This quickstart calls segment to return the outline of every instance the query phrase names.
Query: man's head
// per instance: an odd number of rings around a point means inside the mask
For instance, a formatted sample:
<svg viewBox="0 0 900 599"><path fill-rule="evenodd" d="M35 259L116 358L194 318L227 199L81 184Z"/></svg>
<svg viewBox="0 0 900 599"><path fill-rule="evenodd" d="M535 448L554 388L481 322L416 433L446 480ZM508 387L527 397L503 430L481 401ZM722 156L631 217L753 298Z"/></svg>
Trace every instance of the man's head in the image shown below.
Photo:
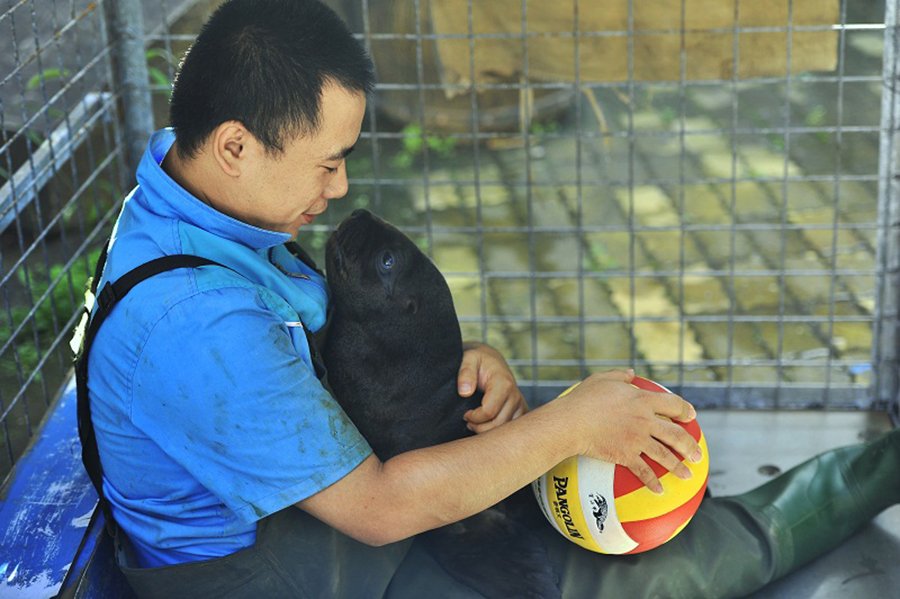
<svg viewBox="0 0 900 599"><path fill-rule="evenodd" d="M373 65L362 46L332 11L315 0L229 0L214 13L185 57L174 85L169 116L176 133L176 151L168 154L162 167L193 195L231 217L265 229L295 234L300 226L308 225L327 208L329 200L341 197L348 191L345 159L357 141L365 111L366 95L374 86Z"/></svg>
<svg viewBox="0 0 900 599"><path fill-rule="evenodd" d="M282 152L287 138L315 133L321 124L321 95L327 83L335 83L350 92L370 93L374 85L373 65L363 47L352 35L340 18L317 0L230 0L219 7L206 23L182 63L173 86L170 107L170 124L176 130L178 153L185 159L193 158L201 145L219 125L227 121L239 121L271 153Z"/></svg>

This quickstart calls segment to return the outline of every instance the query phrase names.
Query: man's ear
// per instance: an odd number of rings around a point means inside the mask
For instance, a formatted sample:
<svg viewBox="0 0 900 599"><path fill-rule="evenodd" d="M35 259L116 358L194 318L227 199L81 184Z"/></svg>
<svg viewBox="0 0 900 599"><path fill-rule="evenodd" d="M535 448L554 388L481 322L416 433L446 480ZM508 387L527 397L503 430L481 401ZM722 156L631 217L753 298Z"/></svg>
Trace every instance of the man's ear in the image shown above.
<svg viewBox="0 0 900 599"><path fill-rule="evenodd" d="M247 158L251 151L251 146L257 141L240 121L232 120L220 124L214 131L211 137L213 155L217 164L226 175L233 177L238 177L246 167Z"/></svg>

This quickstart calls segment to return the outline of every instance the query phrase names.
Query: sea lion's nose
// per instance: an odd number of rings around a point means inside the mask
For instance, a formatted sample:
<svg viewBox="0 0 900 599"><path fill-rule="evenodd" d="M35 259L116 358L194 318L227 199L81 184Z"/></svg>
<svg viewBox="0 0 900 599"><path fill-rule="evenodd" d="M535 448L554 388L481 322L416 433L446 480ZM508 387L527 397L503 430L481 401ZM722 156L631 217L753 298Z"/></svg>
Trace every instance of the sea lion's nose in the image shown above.
<svg viewBox="0 0 900 599"><path fill-rule="evenodd" d="M371 215L371 212L365 209L355 209L350 215L351 218L363 218L367 216Z"/></svg>

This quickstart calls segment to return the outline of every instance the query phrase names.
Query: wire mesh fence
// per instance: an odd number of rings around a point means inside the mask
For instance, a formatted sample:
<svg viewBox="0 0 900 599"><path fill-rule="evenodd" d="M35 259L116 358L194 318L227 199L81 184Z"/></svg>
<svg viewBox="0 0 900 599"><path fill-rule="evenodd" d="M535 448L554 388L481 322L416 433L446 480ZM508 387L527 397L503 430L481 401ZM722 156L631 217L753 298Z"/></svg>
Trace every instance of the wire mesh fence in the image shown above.
<svg viewBox="0 0 900 599"><path fill-rule="evenodd" d="M349 196L333 203L323 222L302 230L298 240L320 258L329 230L355 207L370 207L414 237L442 269L452 290L465 337L490 342L504 353L530 399L542 402L591 371L626 366L668 385L703 407L896 409L896 153L896 0L669 1L655 3L510 0L328 0L372 51L379 82L350 165ZM95 5L71 0L11 1L0 19L5 61L0 71L0 145L3 323L0 334L0 438L7 470L32 434L38 420L68 376L68 337L91 255L101 242L131 181L129 143L143 144L122 84L121 59L106 22L124 0ZM141 43L155 126L166 125L166 98L178 61L218 0L144 0Z"/></svg>
<svg viewBox="0 0 900 599"><path fill-rule="evenodd" d="M42 416L68 377L71 361L68 339L81 301L90 261L115 212L114 207L125 188L116 93L109 84L110 49L100 7L83 2L22 0L8 3L0 16L0 197L0 395L0 477L5 474L35 432Z"/></svg>

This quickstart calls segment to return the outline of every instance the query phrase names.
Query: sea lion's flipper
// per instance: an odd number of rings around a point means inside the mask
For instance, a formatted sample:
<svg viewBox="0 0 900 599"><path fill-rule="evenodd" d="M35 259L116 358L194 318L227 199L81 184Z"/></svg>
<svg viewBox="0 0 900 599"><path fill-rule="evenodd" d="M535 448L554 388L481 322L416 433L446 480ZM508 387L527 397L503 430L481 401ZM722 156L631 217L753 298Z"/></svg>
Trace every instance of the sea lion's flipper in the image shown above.
<svg viewBox="0 0 900 599"><path fill-rule="evenodd" d="M503 509L494 507L454 524L424 533L423 538L431 554L447 573L488 598L506 599L512 597L535 598L561 598L557 575L552 567L545 547L538 537L520 522L506 514Z"/></svg>

